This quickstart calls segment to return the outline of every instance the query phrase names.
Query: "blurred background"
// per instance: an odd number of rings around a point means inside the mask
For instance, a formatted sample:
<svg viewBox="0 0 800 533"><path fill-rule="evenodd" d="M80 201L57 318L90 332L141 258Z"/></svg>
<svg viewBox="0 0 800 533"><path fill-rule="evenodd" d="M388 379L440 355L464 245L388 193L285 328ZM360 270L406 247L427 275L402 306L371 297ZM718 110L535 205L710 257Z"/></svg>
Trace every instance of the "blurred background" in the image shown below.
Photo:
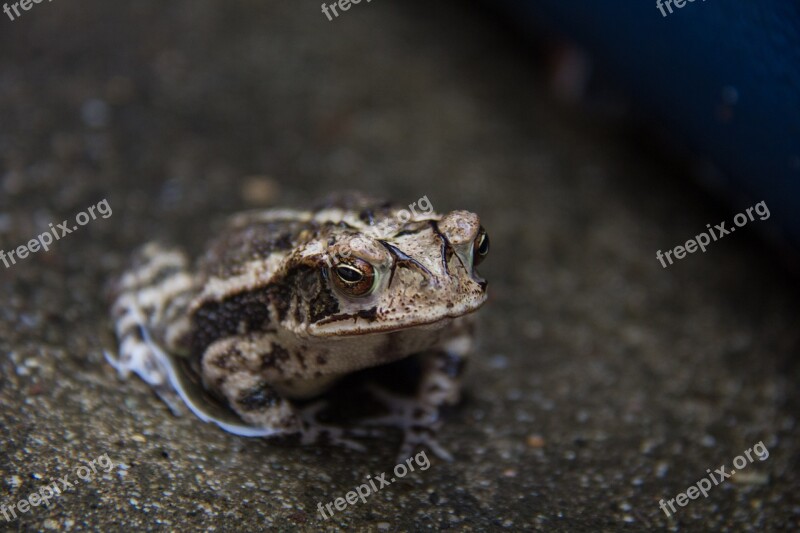
<svg viewBox="0 0 800 533"><path fill-rule="evenodd" d="M621 114L643 131L645 142L655 144L662 153L683 164L683 169L732 207L745 208L761 200L776 208L777 215L769 228L761 230L791 247L795 259L800 239L800 222L794 214L800 209L800 30L800 5L774 0L759 3L735 2L661 2L632 4L618 0L596 4L573 2L506 0L500 3L542 53L550 74L551 87L556 98L599 112Z"/></svg>
<svg viewBox="0 0 800 533"><path fill-rule="evenodd" d="M115 5L93 0L36 3L13 19L0 13L0 249L15 249L48 228L106 198L113 211L0 273L0 506L13 503L105 453L115 468L43 505L0 525L11 530L322 530L393 531L794 529L800 523L798 402L797 206L800 168L798 6L788 2L692 2L664 17L654 3L504 2L360 2L329 21L318 3L182 0ZM396 439L370 441L367 455L325 446L301 448L230 435L190 417L176 418L140 380L121 382L102 356L111 326L102 288L138 245L157 237L197 251L227 215L242 209L306 204L341 189L357 189L408 204L426 195L438 212L464 208L477 212L492 237L492 253L480 270L489 281L490 300L480 312L478 346L466 374L464 403L448 415L439 440L456 458L451 464L439 460L324 522L316 508L395 465ZM764 200L772 213L664 269L655 256ZM770 454L669 517L658 506L761 441Z"/></svg>

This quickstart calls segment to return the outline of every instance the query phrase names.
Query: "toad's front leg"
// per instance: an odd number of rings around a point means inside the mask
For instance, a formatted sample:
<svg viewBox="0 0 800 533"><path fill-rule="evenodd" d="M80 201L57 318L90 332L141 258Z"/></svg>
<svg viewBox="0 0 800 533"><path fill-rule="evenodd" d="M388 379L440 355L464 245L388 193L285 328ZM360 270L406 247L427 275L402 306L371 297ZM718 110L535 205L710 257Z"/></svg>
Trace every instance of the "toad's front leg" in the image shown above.
<svg viewBox="0 0 800 533"><path fill-rule="evenodd" d="M371 388L372 392L387 405L390 411L388 415L367 421L371 425L388 425L400 428L405 435L398 457L400 461L411 456L415 450L422 446L426 446L442 459L452 461L452 456L435 440L435 434L441 425L440 411L444 406L456 404L460 400L461 376L465 368L467 355L471 346L471 335L465 332L449 339L440 349L418 355L422 365L422 374L415 397L404 397L375 387Z"/></svg>
<svg viewBox="0 0 800 533"><path fill-rule="evenodd" d="M279 348L271 337L264 336L258 339L227 338L216 341L209 346L203 355L201 366L205 386L226 399L229 406L243 420L253 426L276 429L283 433L293 433L299 430L299 423L288 400L279 395L268 383L269 363L280 354Z"/></svg>
<svg viewBox="0 0 800 533"><path fill-rule="evenodd" d="M297 384L286 376L297 375L301 367L278 342L274 335L267 333L246 338L230 338L214 342L205 352L202 363L203 375L207 386L226 399L231 409L246 423L259 428L271 428L275 434L300 434L302 444L327 443L366 452L366 447L348 437L372 436L375 432L351 431L319 422L316 415L325 405L321 401L302 407L294 406L282 392L298 388ZM307 387L314 389L324 389L330 379L309 380Z"/></svg>

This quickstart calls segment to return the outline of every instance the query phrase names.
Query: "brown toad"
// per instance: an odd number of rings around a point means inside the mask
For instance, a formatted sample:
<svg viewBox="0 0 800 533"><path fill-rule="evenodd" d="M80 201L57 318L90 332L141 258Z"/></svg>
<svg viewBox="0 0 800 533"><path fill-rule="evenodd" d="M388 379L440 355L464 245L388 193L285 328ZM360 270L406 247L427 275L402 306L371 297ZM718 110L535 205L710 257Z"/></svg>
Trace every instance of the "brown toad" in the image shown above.
<svg viewBox="0 0 800 533"><path fill-rule="evenodd" d="M325 433L330 440L361 447L344 435L359 435L316 422L314 409L301 409L292 402L318 396L344 375L411 356L419 357L423 371L416 397L408 401L380 390L375 393L388 404L392 414L371 422L393 424L406 430L402 454L408 455L424 443L440 455L447 456L431 436L439 421L438 409L459 399L459 376L471 344L470 314L486 302L486 283L474 268L489 252L489 240L476 215L463 210L437 215L425 196L408 210L352 193L335 198L312 210L273 209L236 215L192 267L184 252L150 243L139 252L132 267L114 283L113 317L119 344L119 358L107 357L124 377L133 370L174 406L176 393L196 415L239 435L264 436L300 433L306 443Z"/></svg>

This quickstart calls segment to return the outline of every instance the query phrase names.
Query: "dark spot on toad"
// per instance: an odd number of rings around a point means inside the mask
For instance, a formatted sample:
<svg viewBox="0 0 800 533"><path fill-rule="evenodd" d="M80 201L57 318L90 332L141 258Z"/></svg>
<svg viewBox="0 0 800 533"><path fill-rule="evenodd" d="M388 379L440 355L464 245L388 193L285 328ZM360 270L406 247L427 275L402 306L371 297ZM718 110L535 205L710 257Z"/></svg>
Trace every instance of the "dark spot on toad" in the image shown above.
<svg viewBox="0 0 800 533"><path fill-rule="evenodd" d="M245 411L252 411L274 406L280 400L280 396L270 389L267 384L262 382L254 387L243 392L237 400L237 404Z"/></svg>
<svg viewBox="0 0 800 533"><path fill-rule="evenodd" d="M197 354L202 354L210 344L224 337L255 331L263 331L269 324L269 294L265 291L248 291L231 296L221 301L210 301L203 304L196 312L192 318L191 343L191 352Z"/></svg>
<svg viewBox="0 0 800 533"><path fill-rule="evenodd" d="M288 350L277 344L272 344L271 351L262 355L261 369L275 368L282 369L284 365L280 364L289 360L290 356Z"/></svg>
<svg viewBox="0 0 800 533"><path fill-rule="evenodd" d="M307 365L305 359L305 357L302 352L298 351L297 351L293 353L295 357L304 371L307 370Z"/></svg>
<svg viewBox="0 0 800 533"><path fill-rule="evenodd" d="M359 219L363 222L369 225L374 225L375 221L374 220L374 214L373 210L369 209L364 209L359 215Z"/></svg>

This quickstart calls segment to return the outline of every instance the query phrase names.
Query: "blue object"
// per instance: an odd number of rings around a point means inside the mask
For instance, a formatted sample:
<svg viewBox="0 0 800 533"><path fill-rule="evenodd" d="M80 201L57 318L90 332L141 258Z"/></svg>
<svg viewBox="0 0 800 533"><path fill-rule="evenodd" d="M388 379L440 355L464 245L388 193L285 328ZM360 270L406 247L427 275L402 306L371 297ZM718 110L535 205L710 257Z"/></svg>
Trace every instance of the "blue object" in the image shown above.
<svg viewBox="0 0 800 533"><path fill-rule="evenodd" d="M771 211L771 218L795 249L800 249L800 63L800 2L789 0L668 0L639 1L624 0L501 0L508 10L537 30L553 31L575 42L588 52L596 66L612 76L638 111L665 126L668 131L698 155L709 159L721 170L737 210L764 200Z"/></svg>

